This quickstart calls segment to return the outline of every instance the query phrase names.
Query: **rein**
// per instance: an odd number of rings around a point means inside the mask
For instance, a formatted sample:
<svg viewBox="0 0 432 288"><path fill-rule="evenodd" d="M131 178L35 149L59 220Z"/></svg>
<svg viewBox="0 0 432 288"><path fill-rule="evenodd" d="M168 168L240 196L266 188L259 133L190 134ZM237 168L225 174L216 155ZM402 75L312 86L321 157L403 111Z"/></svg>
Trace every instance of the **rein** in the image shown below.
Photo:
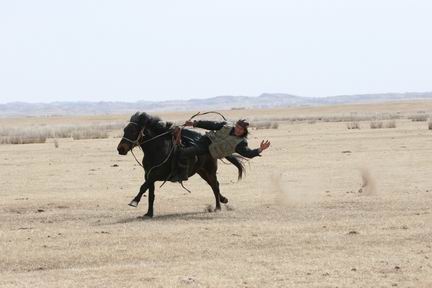
<svg viewBox="0 0 432 288"><path fill-rule="evenodd" d="M138 135L136 140L132 140L124 136L121 138L135 145L140 147L144 144L153 141L153 140L170 133L172 133L172 131L170 130L166 132L160 134L142 142L138 141L143 137L144 137L144 128L142 128ZM203 113L199 112L193 115L189 120L190 121L194 118L198 116L200 116L208 114L216 114L221 116L225 121L227 120L224 115L216 111L208 111ZM130 151L133 156L138 164L143 168L144 168L142 164L139 162L133 151L134 146ZM171 154L173 150L172 148L171 151L168 156L160 165L154 167L158 167L165 163ZM134 122L129 122L126 124L133 124L139 127L138 123ZM179 126L184 128L184 125ZM150 171L154 168L153 166Z"/></svg>
<svg viewBox="0 0 432 288"><path fill-rule="evenodd" d="M136 140L132 140L127 138L123 136L122 139L123 139L130 142L131 143L136 145L139 146L146 143L154 140L155 139L167 134L172 133L172 131L170 130L166 132L160 134L142 142L141 142L138 140L144 136L143 130L144 132L144 128L142 128ZM138 126L138 123L132 122L128 122L128 124L133 124L137 126Z"/></svg>

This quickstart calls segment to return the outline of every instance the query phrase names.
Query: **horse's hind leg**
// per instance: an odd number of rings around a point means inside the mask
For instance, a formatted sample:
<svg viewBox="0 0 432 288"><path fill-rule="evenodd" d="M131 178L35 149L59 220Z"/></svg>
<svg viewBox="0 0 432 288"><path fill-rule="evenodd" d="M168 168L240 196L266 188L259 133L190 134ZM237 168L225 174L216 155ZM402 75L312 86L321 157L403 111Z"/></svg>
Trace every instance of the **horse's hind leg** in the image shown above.
<svg viewBox="0 0 432 288"><path fill-rule="evenodd" d="M215 179L214 182L216 184L210 184L213 190L213 191L217 190L217 192L219 195L219 199L221 203L226 204L228 203L228 199L221 194L219 186L220 186L218 180L217 181L217 176L214 176ZM213 181L211 182L213 183Z"/></svg>
<svg viewBox="0 0 432 288"><path fill-rule="evenodd" d="M216 175L211 175L209 178L210 181L208 182L212 189L214 193L216 201L216 206L215 210L221 210L221 206L220 203L226 201L227 203L227 199L220 194L219 183L217 179Z"/></svg>
<svg viewBox="0 0 432 288"><path fill-rule="evenodd" d="M146 191L149 187L149 184L147 182L143 182L145 183L141 185L139 193L135 196L135 197L128 205L133 207L137 207L142 197L142 196Z"/></svg>
<svg viewBox="0 0 432 288"><path fill-rule="evenodd" d="M154 190L155 192L155 188L154 183L150 183L149 185L149 189L148 206L148 212L143 216L149 217L153 217L153 206L155 197Z"/></svg>
<svg viewBox="0 0 432 288"><path fill-rule="evenodd" d="M216 173L212 173L212 176L205 172L201 172L203 173L198 172L199 174L211 187L215 196L216 203L216 207L215 210L221 210L221 206L220 203L227 203L229 200L220 194L219 183L217 179Z"/></svg>
<svg viewBox="0 0 432 288"><path fill-rule="evenodd" d="M220 202L224 204L227 204L228 203L228 199L225 197L219 192L220 198Z"/></svg>

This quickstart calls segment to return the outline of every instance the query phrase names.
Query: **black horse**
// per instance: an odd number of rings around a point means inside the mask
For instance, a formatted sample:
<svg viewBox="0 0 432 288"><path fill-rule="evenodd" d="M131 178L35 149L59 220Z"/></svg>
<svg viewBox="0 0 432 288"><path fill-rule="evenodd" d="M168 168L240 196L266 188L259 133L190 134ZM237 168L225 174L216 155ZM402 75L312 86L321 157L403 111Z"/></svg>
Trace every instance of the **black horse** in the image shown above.
<svg viewBox="0 0 432 288"><path fill-rule="evenodd" d="M130 119L130 121L124 129L124 134L117 148L119 155L125 155L136 146L140 146L144 152L144 156L142 162L145 173L145 181L141 186L139 192L129 204L131 206L136 207L140 201L143 194L149 189L148 206L148 212L143 216L153 217L153 207L155 196L155 181L167 181L172 176L173 164L176 159L176 145L173 139L174 127L172 122L163 122L160 118L144 113L137 112ZM216 211L221 209L221 203L228 203L228 199L221 195L216 173L217 169L217 160L206 154L190 160L188 175L191 176L197 173L210 185L214 193L216 204ZM181 135L182 142L186 146L193 145L202 136L200 133L187 129L183 129ZM239 157L234 154L225 158L238 168L238 179L241 179L245 168Z"/></svg>

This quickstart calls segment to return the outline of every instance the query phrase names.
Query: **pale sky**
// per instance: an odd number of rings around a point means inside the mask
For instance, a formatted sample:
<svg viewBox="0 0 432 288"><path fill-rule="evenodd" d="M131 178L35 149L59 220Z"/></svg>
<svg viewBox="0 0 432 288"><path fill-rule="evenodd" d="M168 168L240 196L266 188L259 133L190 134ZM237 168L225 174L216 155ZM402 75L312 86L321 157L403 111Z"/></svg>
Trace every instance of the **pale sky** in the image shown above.
<svg viewBox="0 0 432 288"><path fill-rule="evenodd" d="M426 0L261 0L186 0L128 1L88 0L50 1L0 0L0 103L16 101L35 102L68 101L125 101L205 98L223 95L257 96L263 93L285 93L303 96L326 96L350 94L417 91L432 91L432 1Z"/></svg>

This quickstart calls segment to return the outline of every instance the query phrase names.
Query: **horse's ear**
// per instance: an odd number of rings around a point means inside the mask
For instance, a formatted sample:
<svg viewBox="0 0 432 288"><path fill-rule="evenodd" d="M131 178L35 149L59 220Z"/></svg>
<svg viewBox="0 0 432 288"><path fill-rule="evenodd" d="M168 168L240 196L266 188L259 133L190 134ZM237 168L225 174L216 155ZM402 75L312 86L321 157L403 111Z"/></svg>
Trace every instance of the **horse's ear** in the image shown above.
<svg viewBox="0 0 432 288"><path fill-rule="evenodd" d="M139 116L140 112L137 111L136 113L131 116L130 121L131 122L138 122L139 118Z"/></svg>

